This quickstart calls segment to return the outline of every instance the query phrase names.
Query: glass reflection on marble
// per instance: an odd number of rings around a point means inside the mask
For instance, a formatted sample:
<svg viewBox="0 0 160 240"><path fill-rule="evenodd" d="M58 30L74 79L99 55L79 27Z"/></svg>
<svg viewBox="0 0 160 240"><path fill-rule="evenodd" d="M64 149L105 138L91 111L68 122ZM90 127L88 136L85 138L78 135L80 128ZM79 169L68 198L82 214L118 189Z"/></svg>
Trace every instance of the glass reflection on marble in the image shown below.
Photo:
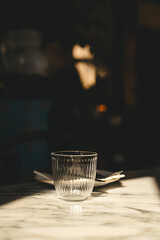
<svg viewBox="0 0 160 240"><path fill-rule="evenodd" d="M71 215L76 216L77 216L81 215L82 211L82 206L80 205L74 205L70 206L70 211Z"/></svg>

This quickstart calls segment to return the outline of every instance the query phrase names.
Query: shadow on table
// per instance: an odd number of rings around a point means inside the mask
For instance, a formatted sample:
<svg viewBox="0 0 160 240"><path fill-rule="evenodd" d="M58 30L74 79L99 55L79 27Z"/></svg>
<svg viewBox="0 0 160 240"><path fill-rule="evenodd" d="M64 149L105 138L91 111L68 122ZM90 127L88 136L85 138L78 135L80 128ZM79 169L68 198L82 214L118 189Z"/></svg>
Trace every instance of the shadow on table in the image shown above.
<svg viewBox="0 0 160 240"><path fill-rule="evenodd" d="M155 177L155 181L159 190L159 198L160 196L160 175Z"/></svg>
<svg viewBox="0 0 160 240"><path fill-rule="evenodd" d="M12 185L0 187L0 206L23 198L29 196L36 194L40 195L49 190L53 191L54 187L54 186L42 183L32 182L34 183L28 183L16 185Z"/></svg>
<svg viewBox="0 0 160 240"><path fill-rule="evenodd" d="M0 205L3 205L16 200L29 196L36 194L40 195L49 190L53 191L54 187L55 186L47 184L38 182L32 182L34 183L29 183L16 185L12 185L0 187ZM122 180L124 181L128 179L138 178L143 177L153 177L155 180L158 189L160 194L160 168L155 168L157 169L151 169L125 172L126 177ZM95 187L93 192L92 193L92 197L94 198L99 197L99 196L108 194L107 191L111 189L123 187L123 182L119 181L117 182L111 183L107 185L99 187Z"/></svg>
<svg viewBox="0 0 160 240"><path fill-rule="evenodd" d="M123 181L127 180L128 179L132 179L146 177L152 177L155 181L157 187L159 191L159 197L160 195L160 168L154 168L156 169L151 169L137 170L124 172L125 176L125 178L117 182L111 183L107 185L93 189L96 191L97 191L97 197L99 193L100 195L104 194L107 194L107 191L111 189L122 187L123 187Z"/></svg>
<svg viewBox="0 0 160 240"><path fill-rule="evenodd" d="M53 185L37 182L32 182L34 183L29 183L16 185L12 185L0 187L0 206L11 202L14 201L36 194L40 195L45 193L45 192L49 190L53 191L54 187ZM107 193L108 195L107 190L112 189L119 187L123 187L123 185L119 182L115 182L117 183L111 183L105 186L97 187L95 187L92 193L91 198L101 197L100 196L102 195L106 195Z"/></svg>
<svg viewBox="0 0 160 240"><path fill-rule="evenodd" d="M124 180L124 181L128 179L138 178L145 177L150 177L154 178L156 184L159 191L159 197L160 195L160 167L152 169L150 169L138 170L125 172L125 176L126 176Z"/></svg>
<svg viewBox="0 0 160 240"><path fill-rule="evenodd" d="M123 183L119 182L112 182L114 183L110 183L106 185L99 187L95 187L93 192L92 194L93 198L94 196L97 197L101 196L103 193L103 195L106 194L107 196L108 192L107 191L112 189L119 188L123 187Z"/></svg>

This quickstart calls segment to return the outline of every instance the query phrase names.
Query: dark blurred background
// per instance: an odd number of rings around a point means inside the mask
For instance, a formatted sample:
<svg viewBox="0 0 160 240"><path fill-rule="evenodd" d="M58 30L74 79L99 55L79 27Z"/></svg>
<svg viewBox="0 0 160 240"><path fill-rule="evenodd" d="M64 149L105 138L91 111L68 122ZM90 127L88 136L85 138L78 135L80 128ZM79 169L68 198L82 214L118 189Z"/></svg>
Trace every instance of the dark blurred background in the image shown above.
<svg viewBox="0 0 160 240"><path fill-rule="evenodd" d="M30 180L34 170L50 171L51 166L50 153L57 150L90 150L98 152L99 156L98 163L98 168L113 171L148 168L159 166L159 159L155 153L155 82L160 76L160 1L114 0L77 0L63 1L47 0L45 1L1 1L0 6L0 184L11 184Z"/></svg>

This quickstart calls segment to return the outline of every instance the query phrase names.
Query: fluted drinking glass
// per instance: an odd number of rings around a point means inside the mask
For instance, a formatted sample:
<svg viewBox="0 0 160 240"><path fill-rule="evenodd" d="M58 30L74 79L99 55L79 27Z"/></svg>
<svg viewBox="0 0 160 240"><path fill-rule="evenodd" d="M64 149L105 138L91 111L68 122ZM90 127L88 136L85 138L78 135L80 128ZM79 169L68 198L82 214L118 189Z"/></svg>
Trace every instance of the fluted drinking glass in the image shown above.
<svg viewBox="0 0 160 240"><path fill-rule="evenodd" d="M97 153L93 152L83 151L58 151L60 152L55 152L51 153L52 163L52 170L54 183L56 192L59 198L70 201L78 201L86 199L90 197L93 190L95 178L96 177L97 159Z"/></svg>

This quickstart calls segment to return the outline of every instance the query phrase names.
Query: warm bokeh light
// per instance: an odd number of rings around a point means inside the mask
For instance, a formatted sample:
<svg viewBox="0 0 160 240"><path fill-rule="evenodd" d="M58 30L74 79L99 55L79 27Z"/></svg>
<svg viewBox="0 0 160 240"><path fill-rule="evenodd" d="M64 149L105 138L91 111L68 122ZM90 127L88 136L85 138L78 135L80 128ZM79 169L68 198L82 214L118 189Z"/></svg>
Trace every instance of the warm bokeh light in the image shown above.
<svg viewBox="0 0 160 240"><path fill-rule="evenodd" d="M90 46L89 45L85 45L84 47L79 46L81 45L76 44L73 46L72 53L72 57L75 59L91 59L95 56L91 53L90 49Z"/></svg>
<svg viewBox="0 0 160 240"><path fill-rule="evenodd" d="M106 112L107 111L107 107L106 104L99 104L101 105L97 105L96 110L99 112Z"/></svg>
<svg viewBox="0 0 160 240"><path fill-rule="evenodd" d="M106 78L107 77L109 73L108 73L107 69L106 69L102 67L97 67L96 71L97 75L98 76L103 79L104 78Z"/></svg>
<svg viewBox="0 0 160 240"><path fill-rule="evenodd" d="M93 64L89 64L84 62L77 62L76 64L75 62L75 67L78 72L80 79L81 82L84 89L88 89L96 84L96 69L94 65Z"/></svg>

